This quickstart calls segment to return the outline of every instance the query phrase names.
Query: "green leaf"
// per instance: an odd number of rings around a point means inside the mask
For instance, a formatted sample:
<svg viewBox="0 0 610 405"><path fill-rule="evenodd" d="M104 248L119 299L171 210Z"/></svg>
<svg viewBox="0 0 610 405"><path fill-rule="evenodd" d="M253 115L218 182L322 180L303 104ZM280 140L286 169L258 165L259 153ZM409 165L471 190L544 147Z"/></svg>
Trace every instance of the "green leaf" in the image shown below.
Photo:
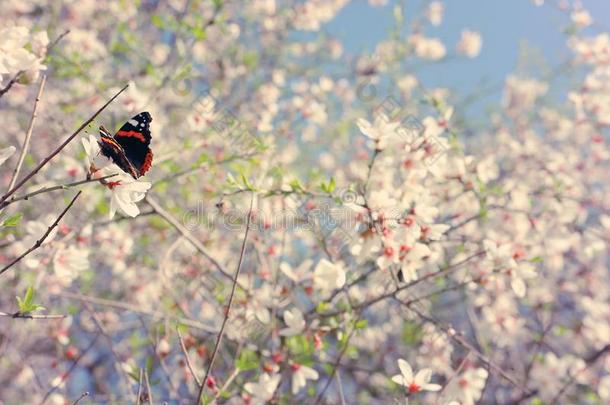
<svg viewBox="0 0 610 405"><path fill-rule="evenodd" d="M255 68L258 63L258 54L254 51L249 51L251 52L246 52L243 56L243 63L246 67L251 68Z"/></svg>
<svg viewBox="0 0 610 405"><path fill-rule="evenodd" d="M6 219L3 221L2 225L6 227L14 227L18 226L21 221L23 214L21 213L17 213L10 216Z"/></svg>
<svg viewBox="0 0 610 405"><path fill-rule="evenodd" d="M329 184L329 193L331 193L335 190L336 184L334 177L331 177Z"/></svg>
<svg viewBox="0 0 610 405"><path fill-rule="evenodd" d="M255 190L255 188L254 186L250 184L248 180L244 174L241 174L241 179L244 185L248 190L253 191Z"/></svg>
<svg viewBox="0 0 610 405"><path fill-rule="evenodd" d="M408 345L415 345L419 343L423 337L423 331L421 326L414 322L406 322L403 327L402 336L403 341Z"/></svg>
<svg viewBox="0 0 610 405"><path fill-rule="evenodd" d="M322 182L320 186L321 190L329 194L331 194L334 190L336 186L336 185L335 181L333 177L332 176L328 183Z"/></svg>
<svg viewBox="0 0 610 405"><path fill-rule="evenodd" d="M316 310L316 312L319 313L323 313L330 305L326 302L321 302L317 305Z"/></svg>
<svg viewBox="0 0 610 405"><path fill-rule="evenodd" d="M148 374L152 374L153 367L154 365L154 361L155 361L153 356L148 356L146 360L146 365L145 367L148 373Z"/></svg>
<svg viewBox="0 0 610 405"><path fill-rule="evenodd" d="M127 373L135 382L139 382L139 373L137 373L134 371L128 371Z"/></svg>
<svg viewBox="0 0 610 405"><path fill-rule="evenodd" d="M237 184L237 182L234 177L231 173L228 173L227 178L227 183L231 186L236 186Z"/></svg>
<svg viewBox="0 0 610 405"><path fill-rule="evenodd" d="M358 353L358 349L354 346L348 346L345 352L345 355L350 358L355 359L356 359L359 357Z"/></svg>
<svg viewBox="0 0 610 405"><path fill-rule="evenodd" d="M35 295L33 286L29 286L26 291L23 301L20 297L16 297L18 307L21 314L26 314L38 310L44 310L44 307L33 302Z"/></svg>
<svg viewBox="0 0 610 405"><path fill-rule="evenodd" d="M180 81L186 79L190 74L192 70L192 64L189 63L182 67L180 69L173 79L176 81Z"/></svg>
<svg viewBox="0 0 610 405"><path fill-rule="evenodd" d="M257 355L254 351L245 349L241 353L239 357L236 361L236 368L245 371L252 370L257 368L259 364L259 360Z"/></svg>
<svg viewBox="0 0 610 405"><path fill-rule="evenodd" d="M289 184L293 191L303 191L304 189L299 180L297 179L293 179Z"/></svg>
<svg viewBox="0 0 610 405"><path fill-rule="evenodd" d="M163 29L165 25L161 16L154 14L151 18L151 22L154 26L158 28Z"/></svg>
<svg viewBox="0 0 610 405"><path fill-rule="evenodd" d="M191 30L191 32L196 39L199 40L204 40L206 37L206 30L200 27L192 27Z"/></svg>
<svg viewBox="0 0 610 405"><path fill-rule="evenodd" d="M368 325L368 321L369 320L363 319L356 322L355 327L355 329L363 329Z"/></svg>
<svg viewBox="0 0 610 405"><path fill-rule="evenodd" d="M29 286L26 291L25 299L24 300L24 304L29 306L30 305L31 305L34 295L34 290L32 286Z"/></svg>
<svg viewBox="0 0 610 405"><path fill-rule="evenodd" d="M313 344L303 335L299 335L291 337L287 340L287 346L290 352L296 356L301 356L302 358L306 358L312 354L314 350ZM302 363L307 360L303 360L299 363Z"/></svg>
<svg viewBox="0 0 610 405"><path fill-rule="evenodd" d="M177 330L183 335L189 333L189 329L188 326L181 323L178 323L176 326Z"/></svg>

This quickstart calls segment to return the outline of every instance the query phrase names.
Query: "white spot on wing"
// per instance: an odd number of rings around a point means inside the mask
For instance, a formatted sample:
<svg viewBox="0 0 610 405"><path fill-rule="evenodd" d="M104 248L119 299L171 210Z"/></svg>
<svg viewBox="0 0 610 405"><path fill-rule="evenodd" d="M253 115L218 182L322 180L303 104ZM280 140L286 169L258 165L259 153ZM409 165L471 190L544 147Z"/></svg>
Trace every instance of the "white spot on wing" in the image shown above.
<svg viewBox="0 0 610 405"><path fill-rule="evenodd" d="M132 125L137 127L139 123L138 121L134 119L131 119L127 122L130 123Z"/></svg>

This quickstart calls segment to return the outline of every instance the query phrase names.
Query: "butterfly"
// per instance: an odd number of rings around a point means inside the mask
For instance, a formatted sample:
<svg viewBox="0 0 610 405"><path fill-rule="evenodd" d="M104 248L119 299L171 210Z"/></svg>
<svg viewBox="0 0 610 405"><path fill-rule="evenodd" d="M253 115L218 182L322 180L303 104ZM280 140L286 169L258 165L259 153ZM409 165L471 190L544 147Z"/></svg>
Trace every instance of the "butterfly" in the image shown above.
<svg viewBox="0 0 610 405"><path fill-rule="evenodd" d="M129 120L118 130L114 136L101 125L99 129L101 138L98 142L102 155L111 159L116 165L135 179L137 179L145 174L151 168L153 157L153 153L149 146L151 141L150 124L152 117L148 112L142 112Z"/></svg>

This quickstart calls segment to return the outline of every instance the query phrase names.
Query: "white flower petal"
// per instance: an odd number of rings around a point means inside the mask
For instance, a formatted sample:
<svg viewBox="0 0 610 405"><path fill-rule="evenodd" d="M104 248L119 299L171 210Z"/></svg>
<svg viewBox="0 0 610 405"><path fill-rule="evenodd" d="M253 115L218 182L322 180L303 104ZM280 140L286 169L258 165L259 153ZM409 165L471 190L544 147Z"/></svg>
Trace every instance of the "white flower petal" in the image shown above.
<svg viewBox="0 0 610 405"><path fill-rule="evenodd" d="M404 380L403 376L399 374L400 375L395 375L390 379L397 384L402 385L406 385Z"/></svg>
<svg viewBox="0 0 610 405"><path fill-rule="evenodd" d="M304 377L307 379L317 380L319 376L318 372L312 368L305 366L301 365L299 372L303 373Z"/></svg>
<svg viewBox="0 0 610 405"><path fill-rule="evenodd" d="M0 165L1 165L9 158L13 155L16 150L15 146L10 146L8 147L0 150Z"/></svg>
<svg viewBox="0 0 610 405"><path fill-rule="evenodd" d="M422 387L423 390L435 392L433 391L439 391L442 387L441 385L437 384L427 384Z"/></svg>
<svg viewBox="0 0 610 405"><path fill-rule="evenodd" d="M416 375L414 381L416 385L422 386L426 385L430 380L432 375L432 370L428 368L427 368L420 370Z"/></svg>
<svg viewBox="0 0 610 405"><path fill-rule="evenodd" d="M405 382L408 383L412 381L413 381L413 372L412 368L408 362L406 360L402 359L398 359L398 364Z"/></svg>
<svg viewBox="0 0 610 405"><path fill-rule="evenodd" d="M511 286L517 297L521 298L525 297L526 291L526 286L524 282L521 278L517 277L513 277L511 281Z"/></svg>

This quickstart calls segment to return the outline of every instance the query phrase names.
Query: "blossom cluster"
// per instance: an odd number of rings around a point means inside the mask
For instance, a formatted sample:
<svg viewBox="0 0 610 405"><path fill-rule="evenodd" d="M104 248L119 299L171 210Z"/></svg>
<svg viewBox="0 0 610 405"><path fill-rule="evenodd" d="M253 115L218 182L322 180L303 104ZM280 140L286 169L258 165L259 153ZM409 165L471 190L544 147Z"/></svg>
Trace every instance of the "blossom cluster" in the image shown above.
<svg viewBox="0 0 610 405"><path fill-rule="evenodd" d="M46 54L49 39L46 31L31 32L25 26L4 26L0 31L0 85L7 81L7 78L12 78L23 73L24 75L22 82L29 83L36 81L40 71L46 69L43 60Z"/></svg>
<svg viewBox="0 0 610 405"><path fill-rule="evenodd" d="M484 122L468 114L465 95L421 79L426 66L442 67L455 58L473 65L489 44L473 26L459 27L455 38L444 38L438 29L448 17L445 3L431 0L418 12L384 0L369 0L366 7L388 8L397 28L370 50L354 55L340 36L326 32L326 26L353 5L347 0L286 1L54 2L7 1L0 23L0 87L19 77L0 97L4 134L0 142L0 195L16 184L19 190L0 203L0 267L0 288L0 402L75 403L87 392L93 403L137 402L258 404L275 403L405 403L467 405L482 403L605 403L610 401L610 286L608 279L610 220L609 79L610 35L596 30L594 17L578 2L560 5L569 61L551 77L522 69L501 79L497 98ZM100 152L98 125L115 128L140 111L150 111L154 164L145 176L135 179ZM57 154L52 151L126 84L127 88ZM188 221L194 209L212 220L200 224ZM290 211L293 226L268 221ZM38 87L40 71L48 75L46 87ZM50 47L47 33L59 40ZM330 221L318 221L321 211Z"/></svg>

